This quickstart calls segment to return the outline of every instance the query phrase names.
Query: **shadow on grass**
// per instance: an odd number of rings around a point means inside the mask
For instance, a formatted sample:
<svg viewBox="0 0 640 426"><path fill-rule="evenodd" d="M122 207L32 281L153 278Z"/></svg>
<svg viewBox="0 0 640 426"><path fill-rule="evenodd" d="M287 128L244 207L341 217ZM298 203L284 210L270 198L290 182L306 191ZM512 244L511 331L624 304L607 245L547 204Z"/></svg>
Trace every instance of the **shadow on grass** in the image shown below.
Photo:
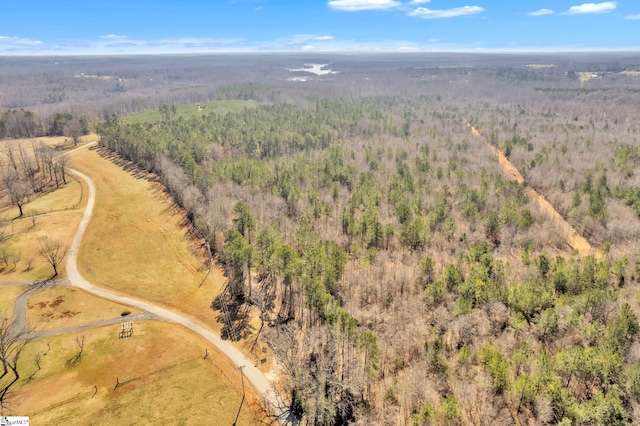
<svg viewBox="0 0 640 426"><path fill-rule="evenodd" d="M255 331L253 326L250 323L250 311L249 306L242 301L229 295L229 292L224 291L212 301L211 308L218 312L217 321L223 324L223 328L221 334L221 338L227 340L238 341L248 337Z"/></svg>
<svg viewBox="0 0 640 426"><path fill-rule="evenodd" d="M124 158L120 155L106 148L97 146L89 147L90 150L94 150L101 156L131 174L135 179L143 179L149 181L156 181L156 177L151 173L138 166L132 162Z"/></svg>

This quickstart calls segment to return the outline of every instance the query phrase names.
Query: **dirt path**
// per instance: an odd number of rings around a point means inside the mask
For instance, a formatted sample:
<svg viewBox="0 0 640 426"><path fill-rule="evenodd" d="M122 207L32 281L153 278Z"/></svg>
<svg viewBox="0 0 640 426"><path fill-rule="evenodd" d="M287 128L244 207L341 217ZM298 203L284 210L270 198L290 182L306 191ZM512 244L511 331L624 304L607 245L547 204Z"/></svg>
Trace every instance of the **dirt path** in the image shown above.
<svg viewBox="0 0 640 426"><path fill-rule="evenodd" d="M588 241L575 230L543 195L531 188L526 188L525 192L530 199L537 203L540 209L557 228L570 247L582 256L589 255L600 255L599 250L593 248ZM521 184L525 182L524 178L514 165L509 161L502 151L487 142L487 146L494 152L498 159L500 166L509 178ZM468 122L464 122L470 129L474 137L481 137L480 132Z"/></svg>
<svg viewBox="0 0 640 426"><path fill-rule="evenodd" d="M272 385L268 378L259 370L237 349L229 343L221 339L217 334L204 324L183 314L156 305L147 301L138 299L103 288L95 286L84 278L80 273L77 266L77 258L81 242L90 220L95 203L96 188L92 180L81 172L70 169L69 171L85 181L89 189L87 205L76 234L69 250L66 265L67 277L71 284L92 294L109 300L138 308L150 313L161 319L167 320L183 326L202 337L220 350L238 367L242 367L244 376L264 398L274 411L276 415L282 415L281 406L281 398L274 390ZM291 422L290 418L282 422Z"/></svg>
<svg viewBox="0 0 640 426"><path fill-rule="evenodd" d="M51 330L37 330L27 328L27 301L32 294L46 287L55 286L67 286L71 284L67 278L57 280L49 280L38 283L21 282L5 283L0 284L0 286L24 286L28 288L16 299L14 306L14 321L11 326L13 331L16 333L28 332L29 338L36 338L71 333L104 326L116 324L129 321L140 320L163 320L160 317L150 312L145 312L136 315L120 316L111 319L59 329Z"/></svg>

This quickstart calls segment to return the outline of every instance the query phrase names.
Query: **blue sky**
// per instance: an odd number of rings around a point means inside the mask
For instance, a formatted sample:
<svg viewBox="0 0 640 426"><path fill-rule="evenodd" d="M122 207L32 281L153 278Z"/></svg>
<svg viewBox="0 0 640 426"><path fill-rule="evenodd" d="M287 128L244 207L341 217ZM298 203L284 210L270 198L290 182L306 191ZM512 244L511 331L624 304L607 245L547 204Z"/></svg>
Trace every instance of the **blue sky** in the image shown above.
<svg viewBox="0 0 640 426"><path fill-rule="evenodd" d="M243 0L113 0L96 2L84 0L4 0L0 12L0 55L182 53L272 51L322 52L331 51L552 51L575 50L640 50L640 0L626 0L586 3L576 0Z"/></svg>

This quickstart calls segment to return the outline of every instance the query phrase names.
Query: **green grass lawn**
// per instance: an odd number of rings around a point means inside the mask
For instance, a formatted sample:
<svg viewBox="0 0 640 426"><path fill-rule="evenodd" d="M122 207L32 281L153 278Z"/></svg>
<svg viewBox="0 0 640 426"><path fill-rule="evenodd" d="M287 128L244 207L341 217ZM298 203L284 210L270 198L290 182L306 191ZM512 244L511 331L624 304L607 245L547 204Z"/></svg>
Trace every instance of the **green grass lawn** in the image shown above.
<svg viewBox="0 0 640 426"><path fill-rule="evenodd" d="M251 108L257 106L257 102L250 100L219 100L194 104L176 105L176 115L186 119L198 116L207 115L211 113L224 114L228 112L238 112L245 108ZM161 114L157 108L152 110L146 110L131 114L121 118L122 122L128 123L147 122L155 122L161 120Z"/></svg>

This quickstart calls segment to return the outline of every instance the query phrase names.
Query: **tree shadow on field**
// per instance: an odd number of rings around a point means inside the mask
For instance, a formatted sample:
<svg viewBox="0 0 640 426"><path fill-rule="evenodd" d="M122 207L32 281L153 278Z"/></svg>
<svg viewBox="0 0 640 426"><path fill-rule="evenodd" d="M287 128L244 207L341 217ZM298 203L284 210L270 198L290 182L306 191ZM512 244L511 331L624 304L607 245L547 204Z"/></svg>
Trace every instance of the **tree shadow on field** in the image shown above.
<svg viewBox="0 0 640 426"><path fill-rule="evenodd" d="M130 161L124 158L120 155L104 147L91 147L90 149L95 151L102 157L123 169L137 179L142 179L150 181L155 181L156 179L153 174Z"/></svg>
<svg viewBox="0 0 640 426"><path fill-rule="evenodd" d="M248 305L237 299L230 296L227 292L223 292L214 299L211 304L211 308L218 313L216 321L223 324L223 328L221 334L221 338L234 341L238 341L248 337L255 331L254 327L250 324L250 309Z"/></svg>

